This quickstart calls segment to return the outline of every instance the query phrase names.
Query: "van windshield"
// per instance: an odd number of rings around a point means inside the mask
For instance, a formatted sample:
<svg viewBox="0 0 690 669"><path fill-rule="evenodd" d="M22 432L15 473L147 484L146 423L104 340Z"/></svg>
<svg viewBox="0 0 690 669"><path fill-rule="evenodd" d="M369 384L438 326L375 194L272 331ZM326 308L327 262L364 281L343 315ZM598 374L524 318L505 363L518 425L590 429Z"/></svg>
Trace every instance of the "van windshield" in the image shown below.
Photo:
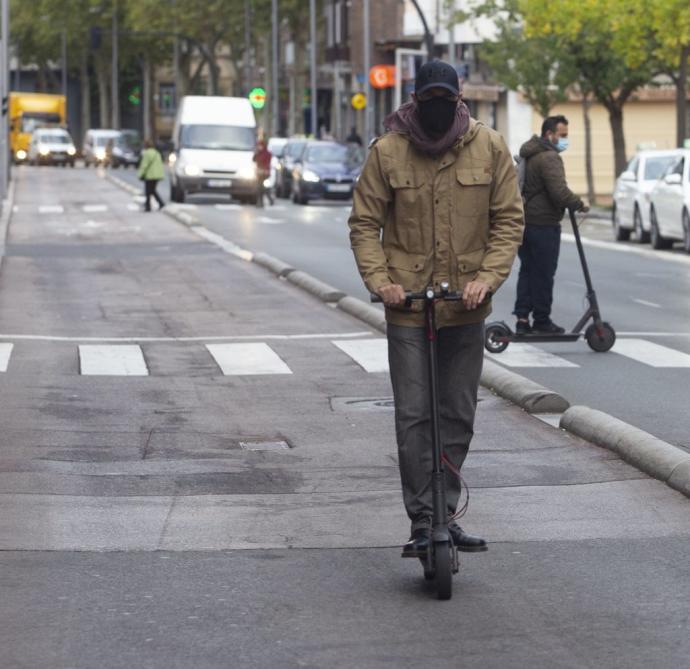
<svg viewBox="0 0 690 669"><path fill-rule="evenodd" d="M180 138L180 148L219 150L234 150L253 151L255 146L255 137L253 128L231 126L209 125L188 125L181 127Z"/></svg>
<svg viewBox="0 0 690 669"><path fill-rule="evenodd" d="M65 134L40 134L39 141L46 143L61 144L70 144L71 142L69 136Z"/></svg>

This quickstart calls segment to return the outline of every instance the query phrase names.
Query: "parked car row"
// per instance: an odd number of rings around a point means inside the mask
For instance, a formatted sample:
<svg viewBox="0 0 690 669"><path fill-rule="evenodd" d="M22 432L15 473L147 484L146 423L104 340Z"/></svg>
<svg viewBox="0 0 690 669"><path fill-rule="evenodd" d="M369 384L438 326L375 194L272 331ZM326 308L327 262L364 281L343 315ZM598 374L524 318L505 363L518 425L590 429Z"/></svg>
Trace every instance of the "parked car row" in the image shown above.
<svg viewBox="0 0 690 669"><path fill-rule="evenodd" d="M133 130L93 129L87 131L84 138L82 153L86 167L102 165L109 166L114 168L136 166L140 160L141 152L141 140L138 132Z"/></svg>
<svg viewBox="0 0 690 669"><path fill-rule="evenodd" d="M675 241L682 241L685 252L690 253L690 150L684 149L658 151L652 150L639 151L616 181L612 219L616 241L628 241L631 237L640 243L650 242L654 249L669 249Z"/></svg>

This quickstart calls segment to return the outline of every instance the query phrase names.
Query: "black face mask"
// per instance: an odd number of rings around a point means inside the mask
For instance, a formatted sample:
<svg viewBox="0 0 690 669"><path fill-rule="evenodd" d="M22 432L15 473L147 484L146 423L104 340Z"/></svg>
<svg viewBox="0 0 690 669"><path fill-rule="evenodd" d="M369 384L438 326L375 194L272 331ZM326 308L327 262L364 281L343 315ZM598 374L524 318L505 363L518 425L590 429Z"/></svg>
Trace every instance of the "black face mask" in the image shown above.
<svg viewBox="0 0 690 669"><path fill-rule="evenodd" d="M453 123L456 113L458 103L442 97L434 97L424 102L418 101L418 111L420 122L424 130L429 134L435 136L439 136L444 134L449 130Z"/></svg>

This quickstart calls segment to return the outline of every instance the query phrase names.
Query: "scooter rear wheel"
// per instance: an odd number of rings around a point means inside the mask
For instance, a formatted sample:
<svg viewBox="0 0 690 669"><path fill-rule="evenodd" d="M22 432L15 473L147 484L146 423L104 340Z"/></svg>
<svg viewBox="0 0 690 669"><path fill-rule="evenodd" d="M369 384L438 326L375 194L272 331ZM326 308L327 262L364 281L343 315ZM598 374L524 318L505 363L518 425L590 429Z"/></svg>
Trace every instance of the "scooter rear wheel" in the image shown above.
<svg viewBox="0 0 690 669"><path fill-rule="evenodd" d="M596 352L608 352L613 346L616 339L615 331L609 323L604 322L599 326L593 323L585 331L585 338L590 348Z"/></svg>
<svg viewBox="0 0 690 669"><path fill-rule="evenodd" d="M511 335L511 330L503 323L497 322L486 325L485 334L485 349L490 353L499 353L504 351L509 345L509 339Z"/></svg>
<svg viewBox="0 0 690 669"><path fill-rule="evenodd" d="M434 542L434 562L435 572L434 577L437 593L438 600L449 600L452 596L452 571L451 544L447 541Z"/></svg>

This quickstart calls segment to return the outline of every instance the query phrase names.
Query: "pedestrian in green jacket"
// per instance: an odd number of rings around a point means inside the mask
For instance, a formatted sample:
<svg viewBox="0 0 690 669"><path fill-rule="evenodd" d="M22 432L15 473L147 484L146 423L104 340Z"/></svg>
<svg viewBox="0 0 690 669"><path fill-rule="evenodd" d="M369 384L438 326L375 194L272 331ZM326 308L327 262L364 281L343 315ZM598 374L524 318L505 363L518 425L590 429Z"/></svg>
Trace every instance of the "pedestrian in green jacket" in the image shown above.
<svg viewBox="0 0 690 669"><path fill-rule="evenodd" d="M159 209L164 207L165 203L156 191L158 181L164 179L164 170L163 161L161 155L151 140L145 140L144 147L138 172L138 176L140 180L144 181L145 187L145 211L151 212L150 199L152 195L159 205Z"/></svg>

